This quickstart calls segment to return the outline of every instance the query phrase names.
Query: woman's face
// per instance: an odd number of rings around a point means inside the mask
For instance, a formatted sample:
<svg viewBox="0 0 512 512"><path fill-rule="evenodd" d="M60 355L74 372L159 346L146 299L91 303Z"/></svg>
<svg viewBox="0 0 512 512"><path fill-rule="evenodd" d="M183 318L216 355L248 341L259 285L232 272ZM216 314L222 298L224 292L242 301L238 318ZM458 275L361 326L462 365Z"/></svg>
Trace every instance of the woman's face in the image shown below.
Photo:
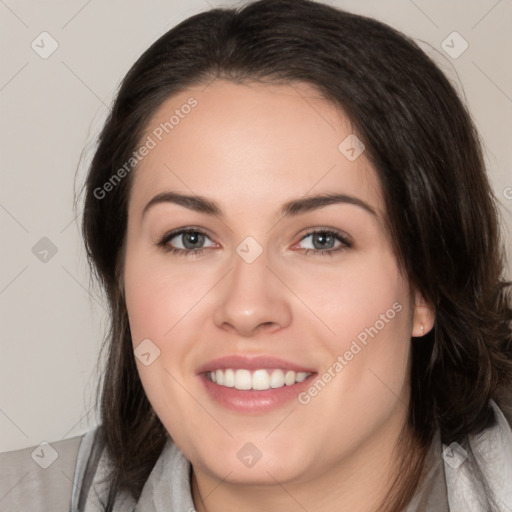
<svg viewBox="0 0 512 512"><path fill-rule="evenodd" d="M218 80L206 87L191 88L166 100L148 125L143 141L147 149L136 171L130 198L124 278L127 307L138 370L148 399L174 441L192 463L196 473L233 483L303 482L352 462L366 454L374 465L406 420L409 391L408 377L411 335L420 335L421 308L416 307L417 298L400 272L383 227L384 205L377 178L343 114L306 85L237 84ZM167 200L149 202L158 194L168 194Z"/></svg>

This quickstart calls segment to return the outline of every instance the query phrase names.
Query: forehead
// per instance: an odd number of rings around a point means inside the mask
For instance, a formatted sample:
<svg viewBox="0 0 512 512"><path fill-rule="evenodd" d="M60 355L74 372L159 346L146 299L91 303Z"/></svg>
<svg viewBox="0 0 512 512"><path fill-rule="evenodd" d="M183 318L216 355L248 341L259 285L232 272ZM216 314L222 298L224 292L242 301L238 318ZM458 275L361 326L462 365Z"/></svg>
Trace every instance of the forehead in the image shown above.
<svg viewBox="0 0 512 512"><path fill-rule="evenodd" d="M237 200L263 207L269 204L276 204L276 209L283 201L315 192L336 191L354 195L374 205L377 210L383 209L376 174L363 153L354 160L346 150L354 143L351 123L340 108L322 98L318 91L306 84L281 85L254 83L239 83L217 80L207 86L192 87L168 98L155 113L145 128L141 142L150 141L151 149L136 167L132 189L133 207L142 208L152 195L169 189L217 198L220 203Z"/></svg>

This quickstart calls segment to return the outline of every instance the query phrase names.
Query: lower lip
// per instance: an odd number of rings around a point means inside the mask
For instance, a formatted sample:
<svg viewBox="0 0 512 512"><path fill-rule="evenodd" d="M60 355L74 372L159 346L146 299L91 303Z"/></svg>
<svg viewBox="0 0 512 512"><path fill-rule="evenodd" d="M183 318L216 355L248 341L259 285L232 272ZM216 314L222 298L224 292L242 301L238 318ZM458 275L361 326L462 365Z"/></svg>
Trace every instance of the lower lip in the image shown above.
<svg viewBox="0 0 512 512"><path fill-rule="evenodd" d="M246 413L263 413L276 409L293 400L311 384L311 380L315 377L316 373L312 373L303 381L290 386L286 386L261 391L257 390L239 390L214 383L207 378L205 374L198 375L211 398L224 407L237 412Z"/></svg>

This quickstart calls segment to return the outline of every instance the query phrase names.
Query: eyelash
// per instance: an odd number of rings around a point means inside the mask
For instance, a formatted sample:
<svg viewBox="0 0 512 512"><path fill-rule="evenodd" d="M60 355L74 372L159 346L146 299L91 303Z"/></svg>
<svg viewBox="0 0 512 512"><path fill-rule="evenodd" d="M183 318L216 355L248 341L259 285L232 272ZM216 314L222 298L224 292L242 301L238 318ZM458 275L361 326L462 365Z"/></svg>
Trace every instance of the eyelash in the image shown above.
<svg viewBox="0 0 512 512"><path fill-rule="evenodd" d="M191 249L183 249L170 247L167 245L170 240L180 235L191 233L198 233L208 237L208 235L202 230L198 228L185 228L165 234L157 244L164 252L180 256L186 256L191 255L198 256L204 253L205 248ZM340 233L336 231L325 229L316 229L309 232L302 237L299 242L316 233L320 233L334 236L336 240L340 241L341 245L337 248L328 250L312 249L300 249L306 255L317 255L326 256L324 255L334 256L334 254L352 247L352 243Z"/></svg>

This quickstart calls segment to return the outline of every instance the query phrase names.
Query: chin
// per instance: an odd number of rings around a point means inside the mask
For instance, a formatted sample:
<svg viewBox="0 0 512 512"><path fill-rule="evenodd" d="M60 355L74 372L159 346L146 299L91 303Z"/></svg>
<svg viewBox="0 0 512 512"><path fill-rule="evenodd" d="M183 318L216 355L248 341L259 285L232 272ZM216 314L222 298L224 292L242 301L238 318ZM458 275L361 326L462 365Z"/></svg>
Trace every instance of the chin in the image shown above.
<svg viewBox="0 0 512 512"><path fill-rule="evenodd" d="M287 482L300 479L307 471L304 461L304 457L299 453L295 454L286 453L282 450L271 452L267 450L256 451L255 447L246 445L240 449L232 451L229 457L225 455L224 459L220 459L218 449L205 459L197 461L198 465L215 478L232 484L257 485L276 485L276 481L281 484Z"/></svg>

